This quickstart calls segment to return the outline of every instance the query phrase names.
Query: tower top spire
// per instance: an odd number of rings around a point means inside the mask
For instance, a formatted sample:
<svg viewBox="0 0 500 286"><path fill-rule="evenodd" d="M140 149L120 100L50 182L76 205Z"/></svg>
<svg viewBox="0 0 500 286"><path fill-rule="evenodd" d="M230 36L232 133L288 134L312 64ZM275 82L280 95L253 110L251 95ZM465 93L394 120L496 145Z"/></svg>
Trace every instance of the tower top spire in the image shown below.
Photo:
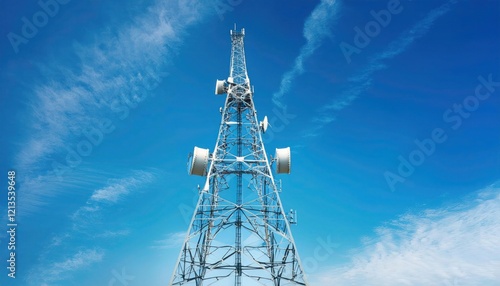
<svg viewBox="0 0 500 286"><path fill-rule="evenodd" d="M233 33L238 34L244 35L245 31L245 30L243 27L239 33L237 31L237 26L235 22L234 24L234 29L230 30L230 34L233 35Z"/></svg>
<svg viewBox="0 0 500 286"><path fill-rule="evenodd" d="M228 84L244 84L246 88L250 89L249 80L246 65L246 61L244 47L244 41L245 31L243 27L239 33L236 29L236 24L234 24L235 29L230 31L231 39L231 53L230 70L230 74L228 80Z"/></svg>

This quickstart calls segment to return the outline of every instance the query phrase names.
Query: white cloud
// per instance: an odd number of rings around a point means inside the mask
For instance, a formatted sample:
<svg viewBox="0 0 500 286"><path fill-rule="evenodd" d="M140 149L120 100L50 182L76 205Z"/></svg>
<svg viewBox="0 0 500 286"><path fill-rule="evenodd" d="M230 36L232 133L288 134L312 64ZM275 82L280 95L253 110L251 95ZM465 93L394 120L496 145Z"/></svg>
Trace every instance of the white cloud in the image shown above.
<svg viewBox="0 0 500 286"><path fill-rule="evenodd" d="M451 8L451 4L457 0L450 0L449 2L438 7L432 10L421 20L415 24L394 41L390 43L387 49L376 55L371 58L367 67L357 74L349 78L350 86L343 92L320 110L321 114L312 120L316 123L313 130L306 132L307 137L315 136L319 135L319 130L327 124L335 120L336 116L334 114L350 105L356 99L372 84L372 75L377 71L387 68L383 61L391 59L405 51L414 41L426 34L435 21L448 12Z"/></svg>
<svg viewBox="0 0 500 286"><path fill-rule="evenodd" d="M300 53L295 60L293 67L283 75L280 85L279 91L273 94L273 103L281 108L285 107L282 102L282 98L289 90L294 79L304 72L303 67L304 62L320 47L321 43L325 38L330 36L330 30L332 23L337 17L339 6L338 1L330 0L322 0L314 9L310 15L306 20L304 25L303 34L306 39L306 44L301 48Z"/></svg>
<svg viewBox="0 0 500 286"><path fill-rule="evenodd" d="M75 272L88 267L93 264L101 261L104 256L104 251L97 249L84 249L61 261L51 263L40 267L36 271L32 271L28 277L28 282L33 285L51 285L55 282L69 278Z"/></svg>
<svg viewBox="0 0 500 286"><path fill-rule="evenodd" d="M80 251L70 258L66 260L61 262L53 263L51 268L51 272L57 274L64 271L73 271L91 264L92 263L100 261L104 255L102 251L99 251L95 249L89 249L91 250Z"/></svg>
<svg viewBox="0 0 500 286"><path fill-rule="evenodd" d="M97 201L107 201L116 202L119 198L120 196L128 194L129 191L126 185L130 184L128 183L130 182L122 182L125 184L117 184L110 186L106 187L103 189L96 190L92 196L91 199Z"/></svg>
<svg viewBox="0 0 500 286"><path fill-rule="evenodd" d="M119 179L109 180L107 185L99 189L95 190L86 203L73 213L71 217L73 224L72 230L81 233L89 232L93 234L100 231L95 228L101 222L102 212L103 210L116 204L130 194L135 191L146 189L147 185L153 182L157 176L156 170L151 170L147 171L141 170L135 170L137 171L132 171L130 175ZM107 236L120 235L120 233L114 232L109 232ZM106 233L101 234L106 235Z"/></svg>
<svg viewBox="0 0 500 286"><path fill-rule="evenodd" d="M480 192L475 199L463 204L432 210L427 210L420 214L406 215L386 226L378 228L376 236L365 241L362 248L353 253L351 264L332 267L320 275L313 277L317 285L500 285L500 186L494 185Z"/></svg>
<svg viewBox="0 0 500 286"><path fill-rule="evenodd" d="M140 187L144 184L149 183L154 179L154 175L152 173L143 171L135 171L132 176L116 180L109 185L103 188L96 190L91 196L90 200L99 202L103 202L105 201L115 203L122 197L130 193L130 191L134 188Z"/></svg>
<svg viewBox="0 0 500 286"><path fill-rule="evenodd" d="M174 233L169 233L165 239L161 240L154 241L152 248L159 249L165 249L169 248L180 249L182 246L186 236L186 232L176 232Z"/></svg>

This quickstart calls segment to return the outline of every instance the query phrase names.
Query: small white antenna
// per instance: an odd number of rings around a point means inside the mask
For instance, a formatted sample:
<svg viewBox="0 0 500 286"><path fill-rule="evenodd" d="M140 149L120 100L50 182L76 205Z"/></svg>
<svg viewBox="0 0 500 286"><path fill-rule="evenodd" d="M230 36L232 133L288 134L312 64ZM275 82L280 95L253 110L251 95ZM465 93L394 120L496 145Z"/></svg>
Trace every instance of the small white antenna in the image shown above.
<svg viewBox="0 0 500 286"><path fill-rule="evenodd" d="M268 127L268 125L269 125L267 116L264 116L264 117L263 121L260 122L260 126L263 133L265 133Z"/></svg>

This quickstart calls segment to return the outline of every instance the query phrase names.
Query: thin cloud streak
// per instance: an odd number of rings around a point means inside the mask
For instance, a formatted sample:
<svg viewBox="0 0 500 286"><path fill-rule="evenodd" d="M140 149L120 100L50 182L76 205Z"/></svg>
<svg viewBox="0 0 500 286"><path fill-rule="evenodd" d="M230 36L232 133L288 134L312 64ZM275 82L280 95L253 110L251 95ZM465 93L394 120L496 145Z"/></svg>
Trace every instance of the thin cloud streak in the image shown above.
<svg viewBox="0 0 500 286"><path fill-rule="evenodd" d="M100 232L94 228L101 219L101 211L111 207L116 204L121 200L125 199L129 195L142 189L144 189L157 178L158 170L150 170L146 171L142 170L137 170L132 172L129 176L118 179L113 179L108 181L107 185L94 191L86 203L71 215L71 217L73 224L72 230L74 231L83 233L88 232L91 234Z"/></svg>
<svg viewBox="0 0 500 286"><path fill-rule="evenodd" d="M321 114L312 120L315 124L314 128L306 133L305 137L311 137L318 136L321 129L327 124L336 119L335 113L347 107L372 85L372 77L375 72L385 69L388 66L383 61L389 60L402 53L416 40L424 36L432 26L434 22L451 10L451 4L456 2L456 0L451 0L447 3L439 7L432 10L426 15L426 17L418 22L405 32L397 39L389 44L387 49L371 58L367 67L358 74L353 76L348 79L349 87L337 97L325 106L320 109Z"/></svg>
<svg viewBox="0 0 500 286"><path fill-rule="evenodd" d="M75 247L75 243L80 244L82 240L93 243L96 239L102 242L119 237L127 236L132 232L128 229L110 229L109 224L103 224L103 212L112 207L120 203L120 200L125 200L127 196L144 189L158 177L156 170L138 170L131 172L128 176L118 179L110 180L105 186L94 191L87 201L70 216L71 226L55 236L51 239L52 243L46 246L41 252L42 254L39 259L41 263L33 267L29 272L29 276L32 281L44 281L48 283L55 281L63 280L67 278L66 272L73 272L90 264L82 264L83 257L96 264L101 259L92 259L92 257L97 257L102 258L104 250L77 253L74 257L61 262L50 261L52 257L56 257L61 250L70 247ZM45 268L51 264L53 265L53 269L40 272L40 269ZM44 278L47 276L54 276L54 278Z"/></svg>
<svg viewBox="0 0 500 286"><path fill-rule="evenodd" d="M113 174L100 170L95 170L83 165L66 176L61 182L56 175L52 173L33 175L28 179L23 182L23 191L19 195L21 199L18 201L19 209L18 215L20 220L23 220L27 217L34 214L41 209L46 204L58 198L57 196L69 190L73 192L84 192L107 180L109 177L113 176Z"/></svg>
<svg viewBox="0 0 500 286"><path fill-rule="evenodd" d="M332 267L316 277L316 285L500 285L500 246L499 242L500 232L500 183L479 192L475 198L463 204L440 209L428 210L416 215L406 215L386 226L378 228L376 237L366 240L363 247L354 253L351 264Z"/></svg>
<svg viewBox="0 0 500 286"><path fill-rule="evenodd" d="M156 249L177 249L181 248L186 236L186 232L182 231L182 232L169 233L166 238L162 240L158 240L154 241L152 246L151 247L151 248Z"/></svg>
<svg viewBox="0 0 500 286"><path fill-rule="evenodd" d="M96 237L107 238L113 238L125 236L127 236L132 232L128 229L122 229L124 230L110 231L108 230L102 233L98 234L96 234Z"/></svg>
<svg viewBox="0 0 500 286"><path fill-rule="evenodd" d="M73 273L86 268L93 264L101 261L104 256L104 252L99 249L85 249L77 252L72 256L61 261L51 263L40 266L38 270L31 273L27 278L27 282L31 285L52 285L56 282L66 279L72 275Z"/></svg>
<svg viewBox="0 0 500 286"><path fill-rule="evenodd" d="M320 47L323 40L330 36L330 28L332 24L337 18L338 12L340 9L340 4L338 0L322 0L314 9L311 14L306 20L304 25L303 34L306 39L306 44L301 48L300 53L295 60L293 67L283 75L280 85L280 90L272 95L272 100L275 105L281 108L286 108L282 101L283 96L290 90L293 80L304 72L304 62Z"/></svg>
<svg viewBox="0 0 500 286"><path fill-rule="evenodd" d="M91 200L99 202L110 202L115 203L122 197L126 195L130 192L132 188L136 188L145 184L152 182L155 176L152 173L143 171L135 171L133 176L126 178L120 179L113 182L109 185L101 189L95 190L91 197Z"/></svg>

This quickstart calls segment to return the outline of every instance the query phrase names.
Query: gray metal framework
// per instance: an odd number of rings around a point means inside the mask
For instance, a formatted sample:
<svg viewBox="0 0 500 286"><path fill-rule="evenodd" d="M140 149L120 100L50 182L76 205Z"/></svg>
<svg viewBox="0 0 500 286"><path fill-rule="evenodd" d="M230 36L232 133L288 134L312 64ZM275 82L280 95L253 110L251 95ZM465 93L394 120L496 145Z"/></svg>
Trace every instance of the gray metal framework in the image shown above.
<svg viewBox="0 0 500 286"><path fill-rule="evenodd" d="M244 49L244 29L238 32L236 28L230 31L232 47L231 52L230 77L223 82L223 91L227 94L218 136L214 151L209 157L210 164L206 173L206 183L200 191L198 202L169 285L221 285L272 285L276 286L297 285L308 285L290 229L290 222L285 213L279 195L280 190L276 185L261 137L265 129L258 121L253 99L253 91L247 74Z"/></svg>

